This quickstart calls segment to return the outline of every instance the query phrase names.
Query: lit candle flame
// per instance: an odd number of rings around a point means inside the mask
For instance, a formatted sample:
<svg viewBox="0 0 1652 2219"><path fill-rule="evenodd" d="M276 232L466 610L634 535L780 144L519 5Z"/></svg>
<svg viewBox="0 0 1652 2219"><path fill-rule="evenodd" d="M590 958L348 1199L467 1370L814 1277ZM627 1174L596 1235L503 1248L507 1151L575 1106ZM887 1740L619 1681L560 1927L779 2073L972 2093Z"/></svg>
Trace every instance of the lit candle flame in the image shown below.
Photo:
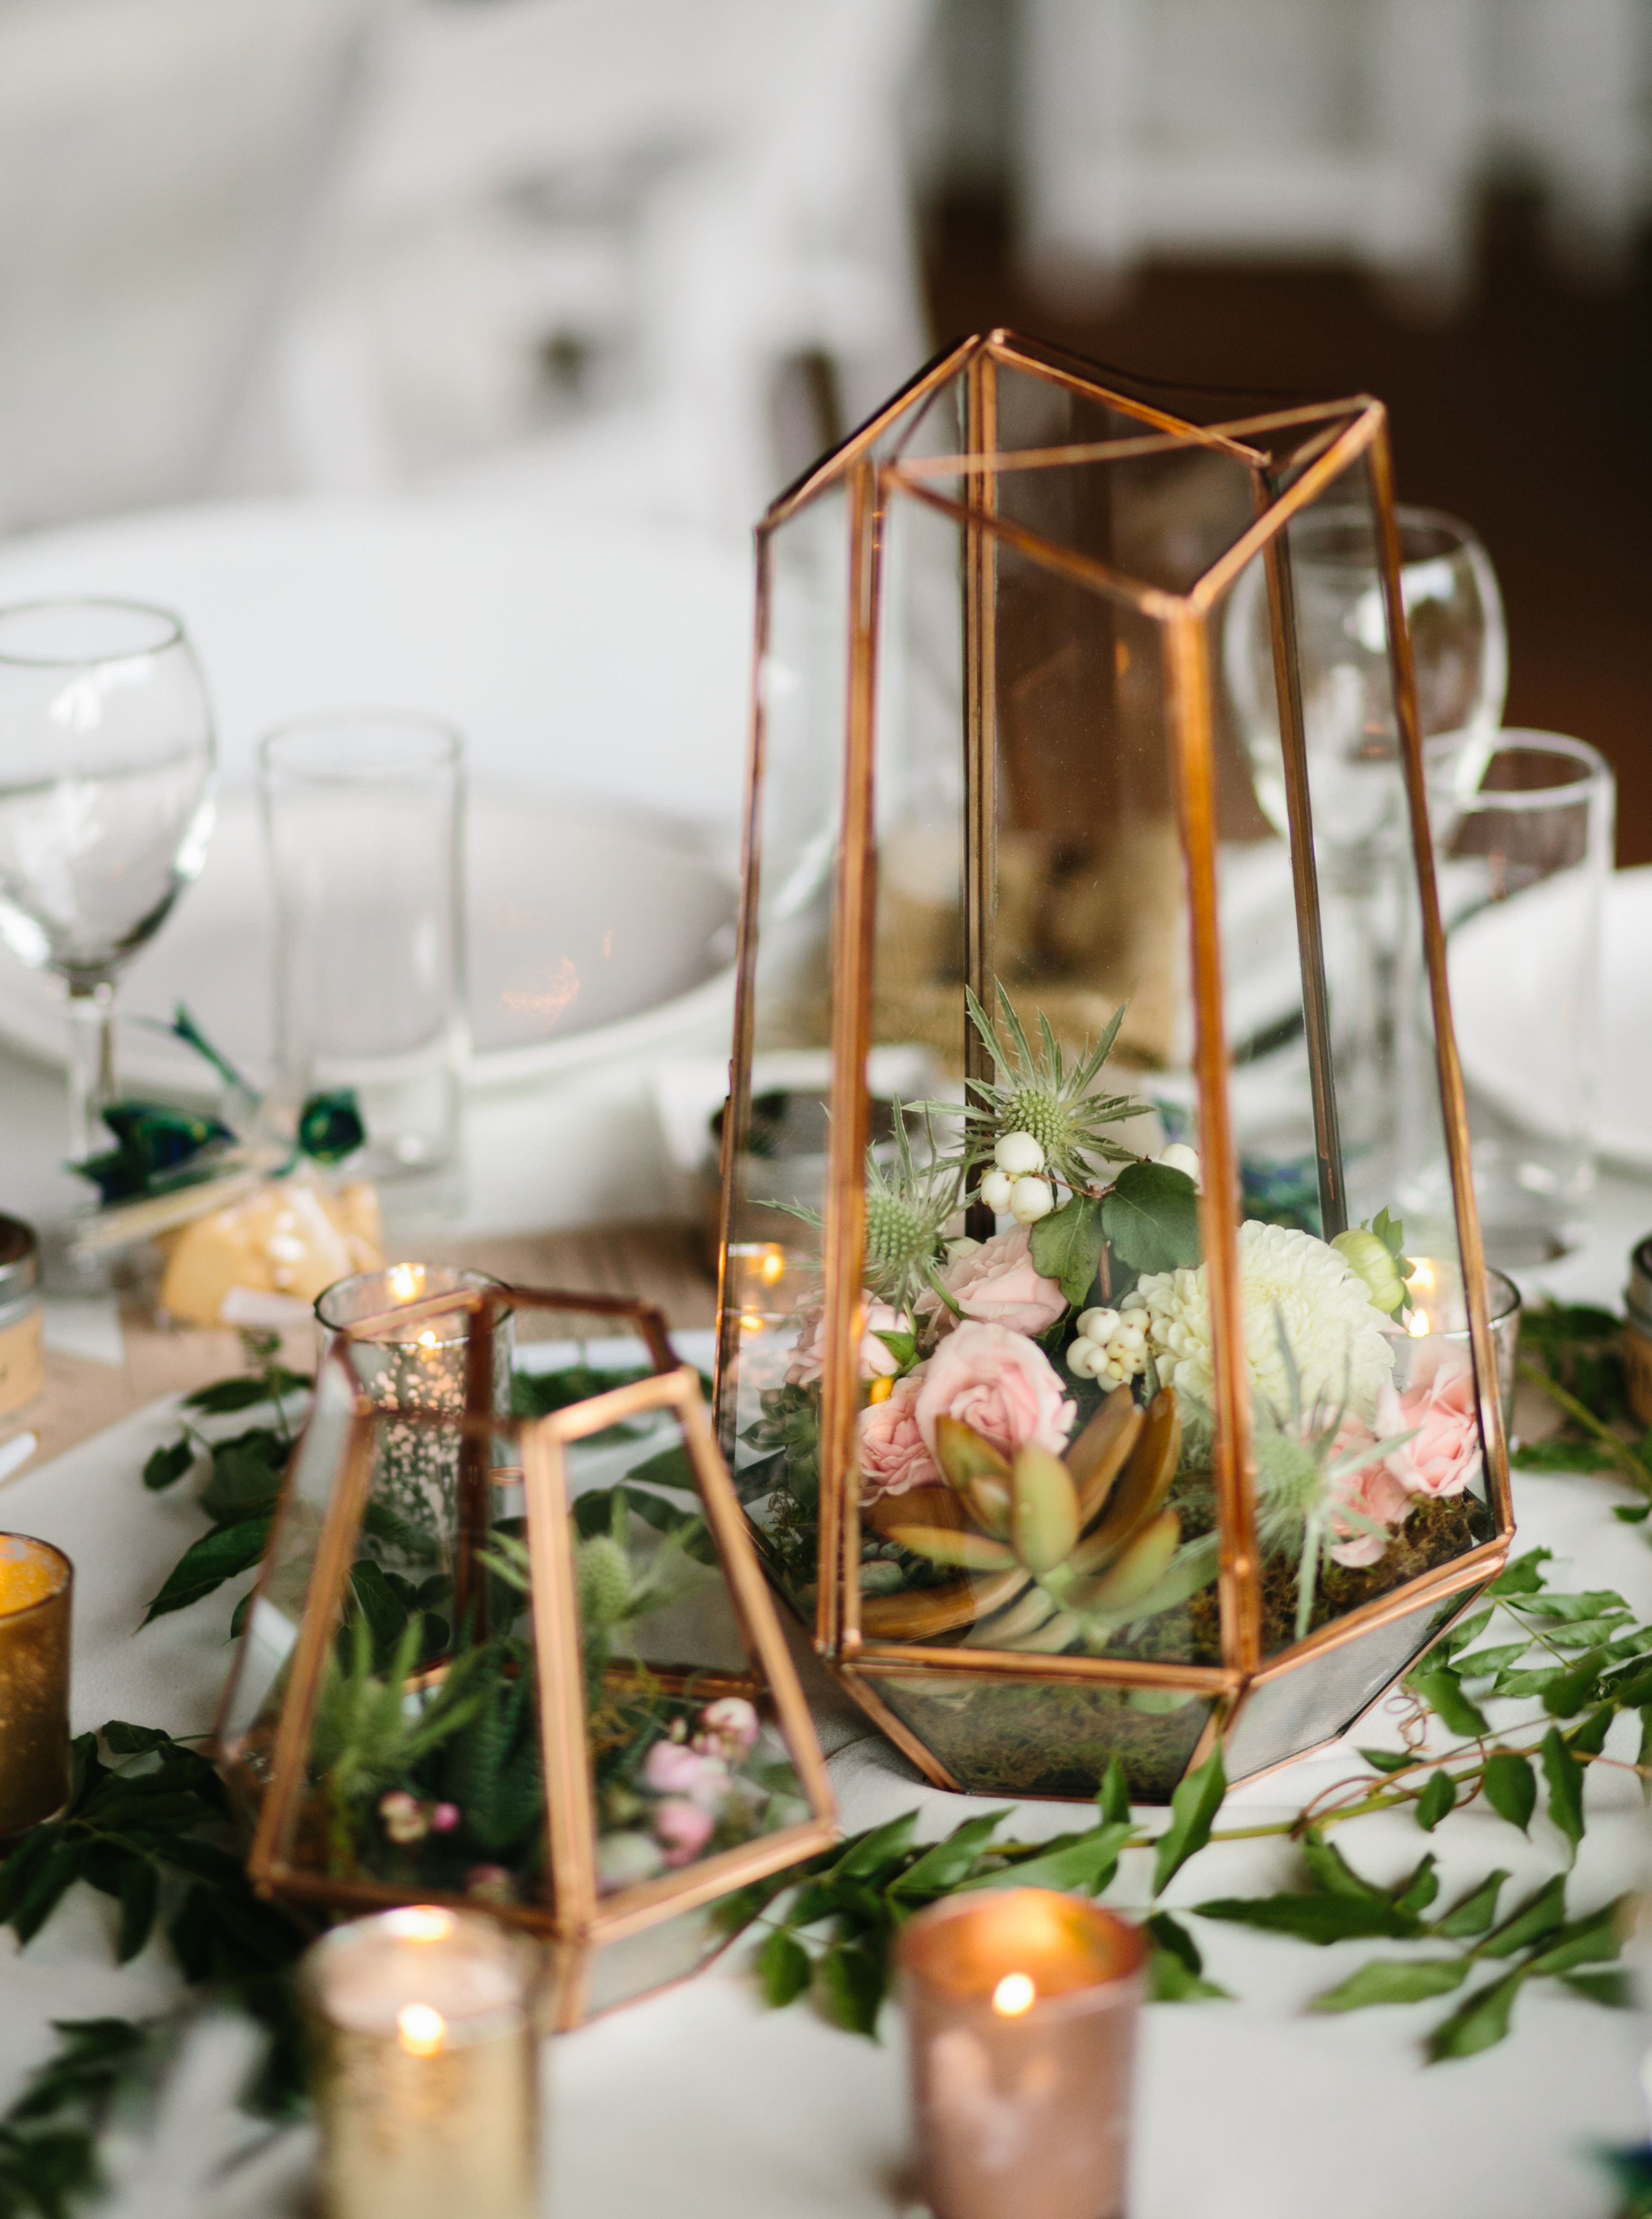
<svg viewBox="0 0 1652 2219"><path fill-rule="evenodd" d="M1004 1975L995 1986L991 2000L993 2011L1006 2017L1018 2017L1029 2010L1036 1999L1036 1987L1032 1979L1024 1973L1016 1972Z"/></svg>
<svg viewBox="0 0 1652 2219"><path fill-rule="evenodd" d="M764 1250L759 1269L761 1277L766 1284L772 1286L785 1276L786 1257L784 1250L777 1244L769 1244Z"/></svg>
<svg viewBox="0 0 1652 2219"><path fill-rule="evenodd" d="M1428 1314L1419 1308L1413 1308L1407 1322L1407 1330L1410 1336L1415 1338L1428 1337L1432 1329Z"/></svg>
<svg viewBox="0 0 1652 2219"><path fill-rule="evenodd" d="M1432 1291L1436 1284L1436 1277L1432 1264L1425 1259L1416 1263L1406 1283L1409 1288L1426 1293Z"/></svg>
<svg viewBox="0 0 1652 2219"><path fill-rule="evenodd" d="M445 2032L445 2022L441 2013L432 2006L413 2003L403 2007L397 2016L398 2037L401 2048L412 2056L432 2057L440 2051Z"/></svg>
<svg viewBox="0 0 1652 2219"><path fill-rule="evenodd" d="M432 1942L449 1939L455 1930L455 1921L451 1913L438 1906L416 1905L400 1907L385 1915L385 1927L401 1940L419 1942Z"/></svg>
<svg viewBox="0 0 1652 2219"><path fill-rule="evenodd" d="M438 1337L434 1331L427 1327L417 1335L417 1346L427 1351L437 1349L438 1343Z"/></svg>
<svg viewBox="0 0 1652 2219"><path fill-rule="evenodd" d="M396 1301L406 1302L417 1299L423 1292L425 1278L425 1267L418 1265L401 1264L390 1268L388 1277L392 1295Z"/></svg>

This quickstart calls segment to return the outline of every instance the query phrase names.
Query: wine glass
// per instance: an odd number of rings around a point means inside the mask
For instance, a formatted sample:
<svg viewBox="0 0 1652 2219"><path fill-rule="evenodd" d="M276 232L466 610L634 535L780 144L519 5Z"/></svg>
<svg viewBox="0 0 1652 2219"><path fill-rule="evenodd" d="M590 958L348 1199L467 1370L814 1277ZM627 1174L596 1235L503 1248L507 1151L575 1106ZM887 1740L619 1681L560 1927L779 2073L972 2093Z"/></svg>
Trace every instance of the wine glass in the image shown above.
<svg viewBox="0 0 1652 2219"><path fill-rule="evenodd" d="M0 610L0 939L28 966L53 971L65 982L70 1022L69 1153L77 1163L96 1151L101 1110L115 1097L112 1006L118 973L162 924L183 886L200 873L214 821L214 743L210 709L200 669L179 619L162 609L112 600L47 600Z"/></svg>

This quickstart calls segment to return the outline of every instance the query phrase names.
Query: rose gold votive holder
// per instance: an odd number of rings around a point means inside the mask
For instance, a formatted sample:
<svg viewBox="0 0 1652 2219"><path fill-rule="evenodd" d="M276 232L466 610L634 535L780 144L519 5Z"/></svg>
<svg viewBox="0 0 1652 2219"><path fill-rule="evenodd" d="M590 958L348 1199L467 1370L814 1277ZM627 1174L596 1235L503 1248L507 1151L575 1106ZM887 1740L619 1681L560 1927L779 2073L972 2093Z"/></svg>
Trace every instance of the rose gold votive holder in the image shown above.
<svg viewBox="0 0 1652 2219"><path fill-rule="evenodd" d="M329 2219L533 2219L538 2210L538 2060L533 1998L537 1961L531 1947L482 1916L415 1905L340 1925L313 1946L303 1961L302 1986L312 2028L313 2079L320 2116L322 2208Z"/></svg>
<svg viewBox="0 0 1652 2219"><path fill-rule="evenodd" d="M1127 2207L1131 2097L1146 1949L1140 1932L1111 1913L1052 1890L975 1891L932 1906L904 1929L898 1948L909 2029L916 2135L925 2196L937 2219L1121 2219Z"/></svg>
<svg viewBox="0 0 1652 2219"><path fill-rule="evenodd" d="M0 1534L0 1841L51 1817L68 1799L70 1774L69 1682L71 1609L73 1569L69 1558L50 1544L25 1535Z"/></svg>

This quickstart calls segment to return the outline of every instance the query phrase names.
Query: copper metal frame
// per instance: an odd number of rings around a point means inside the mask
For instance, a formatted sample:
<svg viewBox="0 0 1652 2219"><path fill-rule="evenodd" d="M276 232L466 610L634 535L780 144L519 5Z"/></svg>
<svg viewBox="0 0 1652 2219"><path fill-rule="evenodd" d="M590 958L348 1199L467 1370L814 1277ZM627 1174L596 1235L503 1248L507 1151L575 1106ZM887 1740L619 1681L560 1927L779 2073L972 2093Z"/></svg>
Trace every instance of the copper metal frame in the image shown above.
<svg viewBox="0 0 1652 2219"><path fill-rule="evenodd" d="M370 1336L384 1318L366 1318L343 1330L324 1362L349 1386L351 1414L340 1477L328 1505L278 1719L267 1781L256 1778L227 1727L240 1654L220 1704L214 1750L243 1809L257 1810L247 1870L258 1893L335 1911L370 1911L410 1900L407 1890L376 1881L342 1880L304 1868L293 1859L309 1740L327 1650L338 1625L370 1484L374 1428L390 1423L459 1433L462 1442L456 1596L465 1585L466 1558L488 1528L467 1499L479 1470L485 1487L525 1482L550 1869L550 1901L540 1905L484 1905L490 1914L552 1944L559 1967L553 2021L558 2030L581 2022L593 1952L806 1859L836 1839L835 1805L810 1716L737 1497L718 1451L694 1371L677 1361L658 1309L624 1300L509 1287L429 1296L393 1313L400 1325L461 1314L467 1318L467 1408L463 1416L379 1408L358 1390L338 1344ZM652 1411L671 1411L680 1423L751 1672L696 1675L695 1682L771 1702L811 1815L792 1825L599 1899L593 1855L595 1833L566 1472L568 1444ZM646 1345L655 1372L532 1421L497 1414L492 1410L492 1327L500 1311L532 1308L627 1321ZM262 1600L278 1556L295 1482L290 1470L253 1596ZM425 1890L419 1899L475 1910L475 1899Z"/></svg>
<svg viewBox="0 0 1652 2219"><path fill-rule="evenodd" d="M831 934L833 1112L827 1188L819 1597L814 1641L854 1698L938 1785L957 1782L876 1695L877 1677L934 1675L1184 1688L1223 1697L1206 1742L1235 1717L1248 1689L1419 1607L1483 1583L1502 1565L1512 1532L1512 1500L1432 862L1410 645L1401 602L1386 411L1365 396L1196 425L1109 385L1077 359L1000 330L965 342L939 359L770 510L759 528L758 647L736 998L736 1069L748 1066L754 1019L760 817L766 766L761 661L767 642L773 532L827 491L849 487L851 581L843 829ZM872 786L879 550L888 503L898 494L958 524L965 552L966 967L984 999L992 978L994 710L993 567L999 545L1158 625L1173 729L1188 902L1204 1178L1201 1211L1216 1348L1216 1484L1220 1532L1221 1666L1203 1667L865 1641L859 1636L858 1502L851 1451L860 1259L874 873ZM1237 1160L1230 1121L1215 886L1214 756L1207 619L1248 562L1264 556L1282 718L1321 1196L1327 1234L1345 1223L1299 687L1292 643L1292 585L1285 526L1338 476L1363 460L1371 476L1396 705L1438 1054L1438 1072L1495 1535L1487 1542L1333 1622L1275 1657L1263 1658L1235 1222L1215 1199L1237 1190ZM1003 476L1196 445L1217 448L1251 471L1257 513L1253 524L1185 594L1143 585L1082 552L1047 541L997 511ZM1008 453L997 449L998 370L1005 366L1044 379L1144 425L1138 437ZM952 380L962 384L965 441L957 455L904 458L897 429L916 407ZM736 1084L724 1129L724 1253L729 1245L746 1101ZM1290 482L1274 472L1264 435L1301 427L1307 437L1289 458ZM726 1313L718 1389L729 1354Z"/></svg>

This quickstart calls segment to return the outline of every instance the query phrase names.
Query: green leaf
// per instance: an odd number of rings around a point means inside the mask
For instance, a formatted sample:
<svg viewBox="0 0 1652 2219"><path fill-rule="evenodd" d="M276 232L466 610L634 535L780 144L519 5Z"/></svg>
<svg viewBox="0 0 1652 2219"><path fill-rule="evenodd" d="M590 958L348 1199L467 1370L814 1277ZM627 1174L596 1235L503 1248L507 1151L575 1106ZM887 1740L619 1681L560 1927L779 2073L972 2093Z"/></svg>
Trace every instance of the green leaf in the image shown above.
<svg viewBox="0 0 1652 2219"><path fill-rule="evenodd" d="M1613 1516L1625 1524L1639 1524L1644 1522L1652 1514L1652 1502L1643 1504L1614 1506Z"/></svg>
<svg viewBox="0 0 1652 2219"><path fill-rule="evenodd" d="M171 1487L189 1470L196 1460L197 1453L196 1444L186 1435L168 1447L156 1448L146 1461L142 1474L143 1484L148 1490L158 1492Z"/></svg>
<svg viewBox="0 0 1652 2219"><path fill-rule="evenodd" d="M1309 2008L1319 2012L1342 2012L1384 2005L1407 2004L1431 1999L1459 1988L1469 1974L1471 1960L1463 1956L1445 1959L1375 1960L1366 1963L1339 1985L1314 1999Z"/></svg>
<svg viewBox="0 0 1652 2219"><path fill-rule="evenodd" d="M1438 1663L1409 1675L1406 1685L1435 1712L1450 1731L1459 1735L1479 1737L1489 1732L1489 1726L1481 1710L1463 1691L1457 1672L1449 1664Z"/></svg>
<svg viewBox="0 0 1652 2219"><path fill-rule="evenodd" d="M1121 1263L1140 1273L1159 1272L1197 1265L1201 1259L1197 1187L1185 1173L1157 1163L1133 1163L1123 1168L1102 1203L1102 1228L1107 1240Z"/></svg>
<svg viewBox="0 0 1652 2219"><path fill-rule="evenodd" d="M1208 1844L1211 1829L1226 1793L1227 1787L1221 1748L1219 1744L1204 1765L1179 1781L1172 1794L1171 1824L1157 1842L1152 1893L1157 1899L1183 1865Z"/></svg>
<svg viewBox="0 0 1652 2219"><path fill-rule="evenodd" d="M1519 1659L1529 1652L1531 1644L1529 1639L1493 1646L1458 1656L1455 1661L1459 1677L1465 1679L1499 1674L1518 1664Z"/></svg>
<svg viewBox="0 0 1652 2219"><path fill-rule="evenodd" d="M885 1990L885 1971L881 1959L862 1942L834 1941L825 1951L820 1966L824 1990L833 2017L844 2029L876 2039L877 2021Z"/></svg>
<svg viewBox="0 0 1652 2219"><path fill-rule="evenodd" d="M1564 1924L1566 1875L1557 1874L1527 1898L1480 1949L1478 1955L1495 1959L1510 1957Z"/></svg>
<svg viewBox="0 0 1652 2219"><path fill-rule="evenodd" d="M1449 1631L1438 1645L1434 1654L1442 1660L1458 1660L1461 1653L1485 1630L1494 1613L1494 1606L1487 1605Z"/></svg>
<svg viewBox="0 0 1652 2219"><path fill-rule="evenodd" d="M1033 1225L1030 1234L1030 1256L1035 1270L1044 1277L1059 1282L1065 1299L1074 1307L1081 1306L1097 1275L1102 1246L1102 1203L1094 1197L1080 1195Z"/></svg>
<svg viewBox="0 0 1652 2219"><path fill-rule="evenodd" d="M259 1430L214 1448L211 1476L200 1498L202 1507L216 1523L227 1524L273 1508L280 1493L289 1449L278 1435Z"/></svg>
<svg viewBox="0 0 1652 2219"><path fill-rule="evenodd" d="M1382 1774L1391 1774L1406 1769L1417 1761L1413 1752L1384 1750L1361 1747L1358 1752L1375 1769Z"/></svg>
<svg viewBox="0 0 1652 2219"><path fill-rule="evenodd" d="M0 1863L0 1924L9 1924L18 1905L23 1900L36 1875L61 1837L61 1825L47 1824L26 1833Z"/></svg>
<svg viewBox="0 0 1652 2219"><path fill-rule="evenodd" d="M1499 1673L1491 1691L1494 1696L1522 1699L1542 1694L1563 1674L1565 1668L1559 1663L1525 1670L1506 1670Z"/></svg>
<svg viewBox="0 0 1652 2219"><path fill-rule="evenodd" d="M699 1489L693 1467L686 1447L678 1442L647 1458L626 1472L625 1478L660 1487L697 1494Z"/></svg>
<svg viewBox="0 0 1652 2219"><path fill-rule="evenodd" d="M1233 2000L1231 1991L1189 1970L1179 1956L1156 1945L1150 1949L1147 1979L1147 2000L1155 2003L1179 2003L1202 2000Z"/></svg>
<svg viewBox="0 0 1652 2219"><path fill-rule="evenodd" d="M1605 1615L1632 1617L1633 1613L1624 1599L1613 1590L1597 1590L1574 1594L1553 1593L1544 1590L1536 1603L1516 1605L1524 1618L1569 1622L1587 1620Z"/></svg>
<svg viewBox="0 0 1652 2219"><path fill-rule="evenodd" d="M26 1944L46 1923L67 1890L80 1875L89 1844L80 1840L55 1838L33 1873L9 1919L21 1947Z"/></svg>
<svg viewBox="0 0 1652 2219"><path fill-rule="evenodd" d="M371 1558L357 1559L350 1575L350 1594L366 1621L372 1640L375 1663L384 1665L408 1625L410 1613L407 1603L397 1594L380 1565Z"/></svg>
<svg viewBox="0 0 1652 2219"><path fill-rule="evenodd" d="M267 1376L255 1377L238 1376L202 1387L183 1397L182 1407L208 1415L222 1415L239 1412L271 1401L273 1390L282 1393L311 1387L310 1377L277 1365Z"/></svg>
<svg viewBox="0 0 1652 2219"><path fill-rule="evenodd" d="M1636 2009L1639 1999L1632 1977L1618 1968L1596 1972L1568 1973L1559 1975L1563 1986L1590 2000L1612 2009Z"/></svg>
<svg viewBox="0 0 1652 2219"><path fill-rule="evenodd" d="M1197 1976L1203 1972L1202 1956L1193 1936L1183 1925L1169 1913L1162 1911L1152 1913L1144 1923L1144 1930L1156 1948L1177 1958L1189 1973Z"/></svg>
<svg viewBox="0 0 1652 2219"><path fill-rule="evenodd" d="M1456 1785L1451 1776L1442 1768L1436 1768L1426 1782L1416 1804L1414 1814L1418 1824L1425 1831L1432 1831L1455 1806L1456 1799Z"/></svg>
<svg viewBox="0 0 1652 2219"><path fill-rule="evenodd" d="M99 1731L99 1737L112 1753L121 1756L144 1754L171 1745L172 1737L163 1729L138 1725L119 1720L109 1720Z"/></svg>
<svg viewBox="0 0 1652 2219"><path fill-rule="evenodd" d="M1498 1815L1523 1831L1527 1830L1536 1806L1537 1781L1530 1759L1506 1750L1498 1750L1487 1762L1482 1773L1482 1787L1487 1802Z"/></svg>
<svg viewBox="0 0 1652 2219"><path fill-rule="evenodd" d="M1338 1848L1312 1831L1301 1845L1304 1860L1316 1888L1324 1893L1350 1896L1360 1900L1389 1902L1388 1894L1359 1875L1348 1863Z"/></svg>
<svg viewBox="0 0 1652 2219"><path fill-rule="evenodd" d="M809 1989L814 1971L809 1954L792 1933L779 1927L770 1933L755 1955L756 1971L765 2001L770 2008L785 2008Z"/></svg>
<svg viewBox="0 0 1652 2219"><path fill-rule="evenodd" d="M1433 2031L1427 2046L1431 2062L1474 2055L1500 2043L1508 2033L1511 2012L1525 1974L1518 1968L1469 1997L1463 2005Z"/></svg>
<svg viewBox="0 0 1652 2219"><path fill-rule="evenodd" d="M1051 1845L1044 1853L974 1879L966 1884L970 1889L1027 1886L1099 1895L1110 1882L1131 1829L1127 1823L1111 1823Z"/></svg>
<svg viewBox="0 0 1652 2219"><path fill-rule="evenodd" d="M1431 1906L1438 1894L1439 1884L1434 1855L1432 1852L1425 1854L1410 1876L1393 1892L1390 1899L1399 1911L1419 1916Z"/></svg>
<svg viewBox="0 0 1652 2219"><path fill-rule="evenodd" d="M259 1560L266 1545L272 1520L268 1514L213 1530L187 1550L147 1608L142 1624L191 1605Z"/></svg>
<svg viewBox="0 0 1652 2219"><path fill-rule="evenodd" d="M1556 1974L1616 1957L1619 1953L1631 1899L1621 1896L1582 1918L1562 1928L1524 1967L1532 1974Z"/></svg>
<svg viewBox="0 0 1652 2219"><path fill-rule="evenodd" d="M910 1849L918 1813L913 1809L879 1827L851 1839L827 1875L829 1880L865 1880L879 1875L900 1862Z"/></svg>
<svg viewBox="0 0 1652 2219"><path fill-rule="evenodd" d="M1110 1759L1098 1793L1098 1803L1102 1821L1112 1823L1128 1823L1132 1817L1127 1782L1121 1759L1115 1755Z"/></svg>
<svg viewBox="0 0 1652 2219"><path fill-rule="evenodd" d="M120 1918L116 1960L123 1964L138 1955L146 1943L153 1925L158 1902L158 1874L155 1867L146 1856L129 1857L122 1868L120 1889Z"/></svg>
<svg viewBox="0 0 1652 2219"><path fill-rule="evenodd" d="M1501 1599L1537 1594L1543 1586L1543 1563L1552 1559L1553 1551L1546 1547L1538 1547L1528 1551L1512 1562L1485 1591L1487 1595Z"/></svg>
<svg viewBox="0 0 1652 2219"><path fill-rule="evenodd" d="M1502 1886L1511 1876L1506 1870L1497 1869L1462 1898L1445 1916L1435 1923L1433 1930L1443 1936L1455 1939L1475 1938L1487 1931L1494 1922Z"/></svg>
<svg viewBox="0 0 1652 2219"><path fill-rule="evenodd" d="M1641 1787L1643 1803L1652 1804L1652 1704L1643 1707L1640 1712L1642 1728L1636 1762L1641 1774Z"/></svg>
<svg viewBox="0 0 1652 2219"><path fill-rule="evenodd" d="M1549 1785L1548 1810L1550 1819L1570 1843L1574 1853L1586 1826L1582 1804L1583 1768L1566 1744L1558 1727L1551 1725L1543 1742L1541 1754L1543 1771Z"/></svg>
<svg viewBox="0 0 1652 2219"><path fill-rule="evenodd" d="M1607 1702L1601 1705L1582 1723L1566 1735L1567 1746L1576 1755L1600 1755L1608 1731L1618 1713L1616 1704Z"/></svg>
<svg viewBox="0 0 1652 2219"><path fill-rule="evenodd" d="M1366 1900L1348 1895L1290 1893L1267 1897L1214 1899L1192 1906L1198 1915L1288 1936L1322 1947L1345 1940L1380 1937L1413 1938L1423 1931L1418 1918L1382 1899Z"/></svg>
<svg viewBox="0 0 1652 2219"><path fill-rule="evenodd" d="M1608 1660L1605 1648L1596 1648L1587 1652L1581 1660L1551 1681L1543 1693L1544 1707L1551 1717L1568 1718L1576 1715L1589 1701Z"/></svg>
<svg viewBox="0 0 1652 2219"><path fill-rule="evenodd" d="M993 1833L1011 1812L1007 1808L965 1821L942 1841L935 1843L887 1886L887 1893L894 1898L937 1896L951 1892L972 1874Z"/></svg>

